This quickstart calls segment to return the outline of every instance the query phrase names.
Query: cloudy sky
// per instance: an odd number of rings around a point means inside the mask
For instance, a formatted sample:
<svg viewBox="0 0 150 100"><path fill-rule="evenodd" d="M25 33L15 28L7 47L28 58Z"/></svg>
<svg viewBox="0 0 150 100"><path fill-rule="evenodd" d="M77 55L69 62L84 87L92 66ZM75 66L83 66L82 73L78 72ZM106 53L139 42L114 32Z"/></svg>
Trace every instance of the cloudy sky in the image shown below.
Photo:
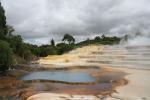
<svg viewBox="0 0 150 100"><path fill-rule="evenodd" d="M143 33L142 36L144 37L150 37L150 0L1 0L4 7L6 11L7 20L8 24L13 26L16 30L16 33L22 35L25 41L32 43L41 44L48 43L51 38L53 38L57 41L60 41L65 33L69 33L76 37L76 41L80 41L84 39L91 38L97 35L104 34L121 36L125 33L132 33L137 32L139 31ZM150 38L147 38L147 43L150 40Z"/></svg>

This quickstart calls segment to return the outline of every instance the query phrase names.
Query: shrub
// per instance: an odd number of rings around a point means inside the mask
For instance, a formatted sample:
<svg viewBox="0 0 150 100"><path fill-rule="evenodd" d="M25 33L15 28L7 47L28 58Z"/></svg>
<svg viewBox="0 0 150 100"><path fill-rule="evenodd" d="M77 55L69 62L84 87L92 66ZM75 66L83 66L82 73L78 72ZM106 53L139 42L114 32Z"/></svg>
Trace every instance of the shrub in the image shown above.
<svg viewBox="0 0 150 100"><path fill-rule="evenodd" d="M1 41L0 39L0 72L3 72L9 69L9 68L12 64L12 57L13 55L12 50L7 42Z"/></svg>

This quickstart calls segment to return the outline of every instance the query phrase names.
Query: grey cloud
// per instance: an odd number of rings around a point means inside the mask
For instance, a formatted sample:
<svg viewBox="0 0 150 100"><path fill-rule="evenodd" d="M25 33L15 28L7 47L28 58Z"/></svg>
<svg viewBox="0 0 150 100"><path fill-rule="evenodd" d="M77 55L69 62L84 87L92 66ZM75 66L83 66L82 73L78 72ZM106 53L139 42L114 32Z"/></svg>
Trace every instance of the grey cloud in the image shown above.
<svg viewBox="0 0 150 100"><path fill-rule="evenodd" d="M138 31L140 31L143 33L143 37L146 36L150 37L149 35L150 33L150 1L148 0L2 0L2 3L6 11L7 20L8 24L12 25L16 29L16 33L22 35L26 42L27 41L33 43L41 44L44 43L48 43L50 38L54 37L56 41L60 41L64 34L66 33L70 33L76 37L78 42L89 37L90 38L95 37L93 36L98 35L101 33L109 33L109 35L118 35L120 36L126 33L130 33L132 34Z"/></svg>

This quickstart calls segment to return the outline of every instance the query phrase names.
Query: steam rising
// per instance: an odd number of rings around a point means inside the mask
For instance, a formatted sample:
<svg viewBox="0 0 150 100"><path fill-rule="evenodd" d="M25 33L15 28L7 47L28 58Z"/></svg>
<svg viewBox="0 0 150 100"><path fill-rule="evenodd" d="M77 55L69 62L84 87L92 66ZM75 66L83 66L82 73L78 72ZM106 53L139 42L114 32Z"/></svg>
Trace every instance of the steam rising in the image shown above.
<svg viewBox="0 0 150 100"><path fill-rule="evenodd" d="M142 37L139 36L137 37L135 37L128 40L127 45L132 46L139 46L137 45L141 46L145 46L150 45L150 38L145 36L140 36Z"/></svg>
<svg viewBox="0 0 150 100"><path fill-rule="evenodd" d="M132 46L150 46L150 34L146 33L148 34L145 34L141 32L136 32L138 33L132 33L125 35L121 41L120 45L121 43L121 45Z"/></svg>

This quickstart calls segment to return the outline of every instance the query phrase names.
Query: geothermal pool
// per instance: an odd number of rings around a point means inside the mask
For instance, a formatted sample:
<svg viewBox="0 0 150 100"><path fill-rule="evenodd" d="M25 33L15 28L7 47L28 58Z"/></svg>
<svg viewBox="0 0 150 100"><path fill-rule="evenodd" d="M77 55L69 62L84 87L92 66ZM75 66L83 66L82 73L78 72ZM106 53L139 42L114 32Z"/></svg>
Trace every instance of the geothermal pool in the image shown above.
<svg viewBox="0 0 150 100"><path fill-rule="evenodd" d="M43 72L36 72L30 73L20 77L19 79L24 80L46 80L57 81L70 82L74 83L73 82L79 83L77 82L81 83L94 82L97 80L88 73L84 72L76 72L62 71L48 72L50 71L45 71Z"/></svg>

